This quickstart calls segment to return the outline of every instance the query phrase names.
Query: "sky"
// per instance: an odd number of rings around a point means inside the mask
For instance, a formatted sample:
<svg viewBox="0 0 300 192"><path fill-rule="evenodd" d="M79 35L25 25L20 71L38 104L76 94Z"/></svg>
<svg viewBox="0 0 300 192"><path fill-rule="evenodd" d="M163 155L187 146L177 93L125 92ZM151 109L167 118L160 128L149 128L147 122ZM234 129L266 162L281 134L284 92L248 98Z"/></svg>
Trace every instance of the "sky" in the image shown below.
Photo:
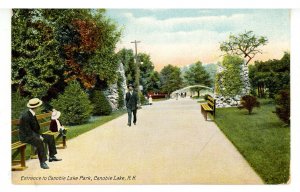
<svg viewBox="0 0 300 192"><path fill-rule="evenodd" d="M214 63L221 61L222 52L219 49L220 42L226 41L230 34L237 34L252 30L258 36L264 36L268 38L269 42L266 46L261 47L263 54L256 56L253 61L257 60L280 59L285 51L290 51L290 11L286 9L107 9L107 16L118 23L123 32L121 40L117 45L117 51L123 48L134 49L134 44L130 42L136 40L141 41L138 45L138 52L143 52L150 55L156 70L161 70L165 65L172 64L180 67L188 65L200 60L203 64Z"/></svg>

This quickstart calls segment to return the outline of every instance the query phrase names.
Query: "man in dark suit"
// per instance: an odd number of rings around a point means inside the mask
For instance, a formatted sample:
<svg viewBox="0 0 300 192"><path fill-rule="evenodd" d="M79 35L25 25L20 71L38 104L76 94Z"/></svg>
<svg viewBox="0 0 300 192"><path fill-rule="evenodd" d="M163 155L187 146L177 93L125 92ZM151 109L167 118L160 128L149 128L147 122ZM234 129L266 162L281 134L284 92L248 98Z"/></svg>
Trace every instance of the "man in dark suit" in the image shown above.
<svg viewBox="0 0 300 192"><path fill-rule="evenodd" d="M49 162L55 161L59 161L62 159L58 159L54 156L57 154L55 141L54 136L50 135L48 135L40 134L40 127L37 119L35 114L38 107L42 105L43 102L37 98L35 98L28 101L27 106L29 109L23 112L20 118L19 135L21 141L32 145L37 149L38 156L40 163L40 167L44 169L49 169L48 165L46 164L47 158L45 148L43 143L46 143L48 145L49 153Z"/></svg>
<svg viewBox="0 0 300 192"><path fill-rule="evenodd" d="M137 91L136 93L133 89L133 85L131 84L129 84L128 87L128 92L126 94L126 104L128 115L128 126L131 126L132 113L133 115L133 121L134 125L136 125L137 117L136 119L137 109L138 98Z"/></svg>

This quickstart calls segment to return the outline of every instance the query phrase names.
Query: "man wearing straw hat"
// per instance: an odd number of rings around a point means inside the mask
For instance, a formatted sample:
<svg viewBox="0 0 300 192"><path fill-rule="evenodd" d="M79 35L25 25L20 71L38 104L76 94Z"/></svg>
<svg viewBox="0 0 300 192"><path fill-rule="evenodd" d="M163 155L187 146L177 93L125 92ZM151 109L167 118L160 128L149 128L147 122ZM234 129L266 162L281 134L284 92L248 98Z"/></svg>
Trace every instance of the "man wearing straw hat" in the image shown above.
<svg viewBox="0 0 300 192"><path fill-rule="evenodd" d="M19 135L20 139L22 142L30 144L36 147L38 156L40 163L40 167L43 169L49 169L48 165L46 164L47 158L45 148L43 143L46 143L48 145L49 153L49 162L56 161L61 161L61 159L57 159L55 156L57 153L55 142L55 140L53 136L49 135L40 134L40 127L38 121L36 117L37 108L42 105L43 102L40 99L36 98L32 98L27 104L28 110L24 111L21 116L20 118Z"/></svg>

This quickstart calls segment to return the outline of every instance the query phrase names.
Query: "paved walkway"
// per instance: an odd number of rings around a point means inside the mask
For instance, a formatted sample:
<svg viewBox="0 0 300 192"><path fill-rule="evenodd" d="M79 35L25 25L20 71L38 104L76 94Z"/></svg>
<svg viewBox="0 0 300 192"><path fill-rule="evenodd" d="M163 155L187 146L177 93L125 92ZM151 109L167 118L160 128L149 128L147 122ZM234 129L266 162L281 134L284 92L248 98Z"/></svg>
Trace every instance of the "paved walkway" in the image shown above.
<svg viewBox="0 0 300 192"><path fill-rule="evenodd" d="M38 160L27 160L28 170L11 173L14 184L262 184L263 182L239 153L213 122L205 121L201 114L199 104L190 99L180 99L157 102L138 111L138 121L136 126L130 127L126 126L127 115L124 115L93 130L68 141L68 148L59 150L57 156L64 161L48 163L50 170L40 170Z"/></svg>

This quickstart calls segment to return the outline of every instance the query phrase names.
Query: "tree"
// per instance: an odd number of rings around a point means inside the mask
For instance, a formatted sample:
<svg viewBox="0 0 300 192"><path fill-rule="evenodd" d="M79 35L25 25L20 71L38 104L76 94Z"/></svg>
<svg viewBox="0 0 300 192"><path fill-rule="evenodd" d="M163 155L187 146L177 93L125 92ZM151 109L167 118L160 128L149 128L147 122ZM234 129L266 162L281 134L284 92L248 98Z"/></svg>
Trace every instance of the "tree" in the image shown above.
<svg viewBox="0 0 300 192"><path fill-rule="evenodd" d="M109 18L105 17L105 10L93 10L77 9L74 15L74 10L67 11L61 10L65 12L64 16L67 23L63 22L58 22L57 29L57 38L60 43L60 54L64 59L66 68L64 72L66 80L70 81L74 79L79 79L85 88L91 89L96 83L97 79L107 82L109 84L117 81L117 75L115 72L118 67L118 61L114 52L116 44L120 38L121 33L116 24L112 22Z"/></svg>
<svg viewBox="0 0 300 192"><path fill-rule="evenodd" d="M220 72L216 77L216 90L224 96L228 96L233 97L242 93L243 85L241 74L241 67L243 63L243 60L239 57L237 56L227 55L223 58L222 65L224 67L224 71Z"/></svg>
<svg viewBox="0 0 300 192"><path fill-rule="evenodd" d="M198 61L193 65L185 72L184 77L188 85L199 85L211 86L212 80L211 82L210 76L203 66L202 67L202 63L199 61ZM198 96L200 95L200 91L203 89L199 87L196 87L191 90L196 91L198 92Z"/></svg>
<svg viewBox="0 0 300 192"><path fill-rule="evenodd" d="M236 35L230 35L227 41L222 42L220 45L220 50L226 52L224 53L229 54L243 56L247 61L245 65L246 65L253 59L255 55L262 52L259 48L259 47L267 44L268 43L268 39L267 38L262 36L258 37L254 34L253 35L253 31L245 31L247 32Z"/></svg>
<svg viewBox="0 0 300 192"><path fill-rule="evenodd" d="M107 115L111 114L112 110L112 108L109 102L102 91L98 90L94 90L91 96L91 101L94 106L93 111L93 115Z"/></svg>
<svg viewBox="0 0 300 192"><path fill-rule="evenodd" d="M252 112L254 107L260 107L260 103L255 96L247 95L246 95L242 97L240 107L239 105L238 109L247 109L248 111L249 116Z"/></svg>
<svg viewBox="0 0 300 192"><path fill-rule="evenodd" d="M88 121L92 113L93 109L93 107L89 99L89 97L87 93L83 91L78 81L71 81L73 82L69 82L69 84L66 88L63 94L60 94L57 99L53 99L51 103L54 109L61 111L61 119L64 124L73 125L80 124L84 123Z"/></svg>
<svg viewBox="0 0 300 192"><path fill-rule="evenodd" d="M135 81L136 74L136 70L133 51L132 49L128 49L122 48L117 54L118 57L120 61L124 66L125 73L127 84L132 83Z"/></svg>
<svg viewBox="0 0 300 192"><path fill-rule="evenodd" d="M262 62L263 61L257 61L256 60L255 65L249 67L249 76L254 90L253 91L255 94L256 92L259 97L264 97L268 94L269 97L274 98L277 93L281 90L285 89L289 89L290 79L290 54L286 52L280 60L275 59Z"/></svg>
<svg viewBox="0 0 300 192"><path fill-rule="evenodd" d="M278 91L280 92L276 95L275 99L276 107L276 113L279 118L284 122L288 124L290 124L290 91L289 89L285 89L285 90Z"/></svg>
<svg viewBox="0 0 300 192"><path fill-rule="evenodd" d="M143 87L143 91L142 91L144 95L148 93L149 92L149 88L151 85L151 75L153 74L154 70L154 66L151 60L151 56L145 53L139 53L138 56L139 60L143 63L140 66L140 85L144 86Z"/></svg>
<svg viewBox="0 0 300 192"><path fill-rule="evenodd" d="M41 16L41 9L13 9L12 26L12 86L14 90L18 89L22 95L23 94L33 97L43 97L47 95L47 92L51 86L59 81L60 70L63 68L63 62L59 56L58 49L59 44L55 39L55 30L53 26L44 20Z"/></svg>
<svg viewBox="0 0 300 192"><path fill-rule="evenodd" d="M160 73L161 85L161 90L169 95L170 95L170 93L176 90L181 88L182 84L182 82L181 73L179 68L175 66L173 66L169 64L162 69Z"/></svg>
<svg viewBox="0 0 300 192"><path fill-rule="evenodd" d="M120 38L121 32L116 24L111 20L105 16L105 10L101 9L33 9L22 9L24 10L14 9L12 21L12 84L13 90L19 89L22 93L31 96L47 98L49 100L56 97L65 87L66 83L75 79L80 81L86 90L94 87L97 82L108 84L116 82L117 78L116 70L118 66L118 61L114 52L116 44Z"/></svg>
<svg viewBox="0 0 300 192"><path fill-rule="evenodd" d="M160 92L161 86L160 76L158 72L156 71L152 71L151 75L150 73L148 88L148 92Z"/></svg>

